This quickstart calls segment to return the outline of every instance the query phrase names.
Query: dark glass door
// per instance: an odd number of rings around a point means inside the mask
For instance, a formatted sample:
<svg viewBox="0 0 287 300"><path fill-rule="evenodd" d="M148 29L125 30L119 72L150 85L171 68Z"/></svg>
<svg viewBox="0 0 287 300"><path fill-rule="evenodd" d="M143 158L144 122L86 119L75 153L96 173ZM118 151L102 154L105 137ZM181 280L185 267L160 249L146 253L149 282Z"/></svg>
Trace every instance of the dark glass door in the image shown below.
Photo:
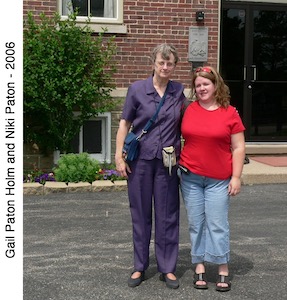
<svg viewBox="0 0 287 300"><path fill-rule="evenodd" d="M287 141L287 5L261 5L257 3L233 2L223 1L222 20L220 70L231 91L231 104L237 107L246 127L246 141Z"/></svg>

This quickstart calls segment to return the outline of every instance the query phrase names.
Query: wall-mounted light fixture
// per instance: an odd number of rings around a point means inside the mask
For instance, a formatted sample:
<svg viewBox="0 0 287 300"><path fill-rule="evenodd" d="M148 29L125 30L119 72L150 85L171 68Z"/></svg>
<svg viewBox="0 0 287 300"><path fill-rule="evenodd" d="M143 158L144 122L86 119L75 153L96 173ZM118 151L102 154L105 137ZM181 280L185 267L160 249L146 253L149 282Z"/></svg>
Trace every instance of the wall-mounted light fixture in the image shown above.
<svg viewBox="0 0 287 300"><path fill-rule="evenodd" d="M199 22L204 21L204 11L197 11L196 14L196 21Z"/></svg>

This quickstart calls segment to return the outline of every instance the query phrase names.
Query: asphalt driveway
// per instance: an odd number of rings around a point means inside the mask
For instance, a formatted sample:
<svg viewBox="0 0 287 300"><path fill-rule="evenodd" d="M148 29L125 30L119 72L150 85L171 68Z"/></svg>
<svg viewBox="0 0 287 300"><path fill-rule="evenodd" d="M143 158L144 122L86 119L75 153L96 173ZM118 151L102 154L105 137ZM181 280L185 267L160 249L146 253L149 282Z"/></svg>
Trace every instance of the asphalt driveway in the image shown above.
<svg viewBox="0 0 287 300"><path fill-rule="evenodd" d="M197 300L236 299L268 300L287 299L287 184L243 186L242 192L232 200L230 211L231 239L231 259L230 270L232 282L232 290L227 293L215 292L216 267L212 265L207 265L207 273L210 289L201 291L192 287L193 270L190 261L190 246L186 216L183 203L181 207L180 249L177 273L180 280L180 287L176 290L168 289L163 282L159 281L152 244L151 245L151 263L146 273L147 279L137 288L128 288L127 280L132 268L132 244L130 216L126 192L68 193L61 193L38 196L24 196L24 300L81 300L104 299L189 299Z"/></svg>

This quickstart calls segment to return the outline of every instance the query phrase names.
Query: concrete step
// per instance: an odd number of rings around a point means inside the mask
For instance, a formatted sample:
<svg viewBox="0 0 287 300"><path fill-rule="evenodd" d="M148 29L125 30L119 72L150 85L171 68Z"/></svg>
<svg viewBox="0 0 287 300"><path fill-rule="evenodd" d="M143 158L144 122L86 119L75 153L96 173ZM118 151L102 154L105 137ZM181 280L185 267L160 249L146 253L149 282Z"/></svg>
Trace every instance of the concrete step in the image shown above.
<svg viewBox="0 0 287 300"><path fill-rule="evenodd" d="M249 157L251 163L244 165L242 176L242 183L245 185L259 184L282 183L286 183L287 185L287 167L276 167L272 166L252 160L252 157Z"/></svg>
<svg viewBox="0 0 287 300"><path fill-rule="evenodd" d="M247 141L246 146L246 154L251 155L286 155L287 153L287 143L248 143Z"/></svg>

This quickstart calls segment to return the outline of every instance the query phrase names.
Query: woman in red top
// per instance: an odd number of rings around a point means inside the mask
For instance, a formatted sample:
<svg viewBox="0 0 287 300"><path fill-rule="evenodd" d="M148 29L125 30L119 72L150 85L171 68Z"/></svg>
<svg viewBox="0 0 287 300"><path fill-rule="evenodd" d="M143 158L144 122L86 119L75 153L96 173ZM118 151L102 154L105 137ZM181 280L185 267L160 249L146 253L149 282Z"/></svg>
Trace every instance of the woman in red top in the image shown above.
<svg viewBox="0 0 287 300"><path fill-rule="evenodd" d="M245 154L244 127L237 111L229 102L230 98L229 90L219 73L213 67L200 67L194 72L192 80L192 91L197 98L186 109L182 120L181 131L185 142L180 156L181 182L181 187L188 218L191 243L191 251L192 263L196 264L194 278L194 287L200 289L208 289L204 262L214 263L218 265L218 279L216 285L216 291L228 291L231 287L229 276L228 263L230 259L229 225L228 220L229 196L235 196L240 192L241 182L240 178L242 172Z"/></svg>

